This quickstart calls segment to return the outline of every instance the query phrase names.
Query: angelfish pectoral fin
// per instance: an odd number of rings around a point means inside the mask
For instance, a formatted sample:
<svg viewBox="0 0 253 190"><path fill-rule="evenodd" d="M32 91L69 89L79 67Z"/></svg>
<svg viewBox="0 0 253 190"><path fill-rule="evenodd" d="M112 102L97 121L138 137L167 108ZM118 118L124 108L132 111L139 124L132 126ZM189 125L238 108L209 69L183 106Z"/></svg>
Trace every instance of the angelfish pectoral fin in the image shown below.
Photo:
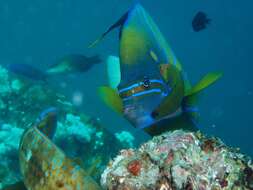
<svg viewBox="0 0 253 190"><path fill-rule="evenodd" d="M104 39L106 35L116 28L121 27L124 23L128 16L128 12L126 12L121 18L112 25L98 38L87 47L90 48L91 48L95 46L99 43Z"/></svg>
<svg viewBox="0 0 253 190"><path fill-rule="evenodd" d="M118 113L122 114L123 112L123 104L122 100L119 95L117 91L116 90L106 86L102 86L98 88L98 94L101 100L108 106L113 110Z"/></svg>
<svg viewBox="0 0 253 190"><path fill-rule="evenodd" d="M109 86L114 89L118 89L117 88L120 83L121 79L120 60L119 57L115 56L108 56L107 61L106 59L107 71L107 75Z"/></svg>
<svg viewBox="0 0 253 190"><path fill-rule="evenodd" d="M223 74L220 72L212 72L214 73L209 73L202 78L196 85L187 92L186 92L185 96L190 96L198 93L209 86L216 82L217 80L221 78Z"/></svg>

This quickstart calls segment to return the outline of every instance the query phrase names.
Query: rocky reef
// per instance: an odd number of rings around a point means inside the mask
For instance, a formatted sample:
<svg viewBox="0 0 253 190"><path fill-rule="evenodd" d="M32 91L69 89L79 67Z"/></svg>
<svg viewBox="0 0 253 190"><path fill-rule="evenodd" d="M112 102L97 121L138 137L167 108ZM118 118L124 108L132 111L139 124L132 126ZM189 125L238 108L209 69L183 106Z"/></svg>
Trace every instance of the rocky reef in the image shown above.
<svg viewBox="0 0 253 190"><path fill-rule="evenodd" d="M113 190L145 190L183 190L181 189L190 190L253 190L253 163L248 157L238 152L238 150L230 148L216 138L210 138L203 135L199 132L195 133L179 131L169 132L156 137L144 144L138 149L128 149L122 150L118 156L114 160L110 162L106 169L103 173L101 179L101 184L104 189Z"/></svg>

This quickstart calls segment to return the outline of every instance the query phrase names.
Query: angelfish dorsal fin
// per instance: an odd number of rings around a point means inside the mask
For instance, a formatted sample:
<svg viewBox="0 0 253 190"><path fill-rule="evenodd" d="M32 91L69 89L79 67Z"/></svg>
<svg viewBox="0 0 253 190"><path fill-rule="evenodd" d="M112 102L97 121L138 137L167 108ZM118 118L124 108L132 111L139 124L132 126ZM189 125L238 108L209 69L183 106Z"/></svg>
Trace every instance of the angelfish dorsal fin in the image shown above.
<svg viewBox="0 0 253 190"><path fill-rule="evenodd" d="M123 16L112 25L98 38L87 47L91 48L95 46L103 40L106 35L116 28L121 27L124 23L128 16L128 10Z"/></svg>

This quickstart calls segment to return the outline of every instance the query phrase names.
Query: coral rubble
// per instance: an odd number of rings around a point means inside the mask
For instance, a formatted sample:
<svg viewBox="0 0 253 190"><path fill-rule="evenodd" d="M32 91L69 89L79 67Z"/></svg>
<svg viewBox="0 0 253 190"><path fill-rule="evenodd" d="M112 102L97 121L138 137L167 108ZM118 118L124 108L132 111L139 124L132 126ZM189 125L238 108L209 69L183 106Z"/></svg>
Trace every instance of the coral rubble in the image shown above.
<svg viewBox="0 0 253 190"><path fill-rule="evenodd" d="M188 190L220 190L218 189L235 190L240 189L249 190L253 189L253 165L250 159L236 150L228 147L217 138L210 138L206 137L199 132L195 133L179 131L168 132L156 137L144 144L138 150L130 149L122 150L118 156L114 160L110 162L106 169L103 173L101 179L101 184L105 189L112 190L116 189L121 190L126 189L130 190L145 189L150 190L154 189L165 190L179 190L183 189Z"/></svg>

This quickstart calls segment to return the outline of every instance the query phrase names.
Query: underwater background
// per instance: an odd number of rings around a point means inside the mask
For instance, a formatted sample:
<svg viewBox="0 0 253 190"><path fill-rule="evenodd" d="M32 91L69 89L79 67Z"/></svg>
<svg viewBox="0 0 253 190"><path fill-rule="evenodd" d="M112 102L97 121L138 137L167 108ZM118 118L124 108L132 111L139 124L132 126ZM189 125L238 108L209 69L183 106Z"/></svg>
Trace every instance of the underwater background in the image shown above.
<svg viewBox="0 0 253 190"><path fill-rule="evenodd" d="M251 61L253 46L252 1L248 0L241 1L231 0L190 0L161 0L154 1L144 0L140 2L152 16L171 46L177 56L182 63L189 78L193 83L202 77L206 72L218 70L224 72L224 78L203 93L200 103L201 115L200 130L208 134L219 137L227 144L239 148L248 155L253 156L252 124L253 120L252 114L253 100L253 81ZM0 36L0 62L2 66L12 63L25 63L37 66L39 68L44 69L64 55L72 53L81 53L87 55L99 54L103 57L110 55L117 55L117 33L113 32L106 38L105 42L92 49L87 48L90 42L97 38L105 29L125 12L133 2L126 0L103 0L97 1L87 0L83 1L79 0L25 0L21 1L13 0L1 0L0 5L0 21L1 25ZM97 86L105 84L106 73L105 65L100 64L85 73L53 78L48 85L65 95L75 104L75 96L82 97L83 102L76 105L79 110L89 115L100 118L102 122L112 131L118 130L116 126L131 128L130 124L100 103L95 93ZM204 11L212 21L206 29L200 32L194 32L191 25L192 20L197 11Z"/></svg>

